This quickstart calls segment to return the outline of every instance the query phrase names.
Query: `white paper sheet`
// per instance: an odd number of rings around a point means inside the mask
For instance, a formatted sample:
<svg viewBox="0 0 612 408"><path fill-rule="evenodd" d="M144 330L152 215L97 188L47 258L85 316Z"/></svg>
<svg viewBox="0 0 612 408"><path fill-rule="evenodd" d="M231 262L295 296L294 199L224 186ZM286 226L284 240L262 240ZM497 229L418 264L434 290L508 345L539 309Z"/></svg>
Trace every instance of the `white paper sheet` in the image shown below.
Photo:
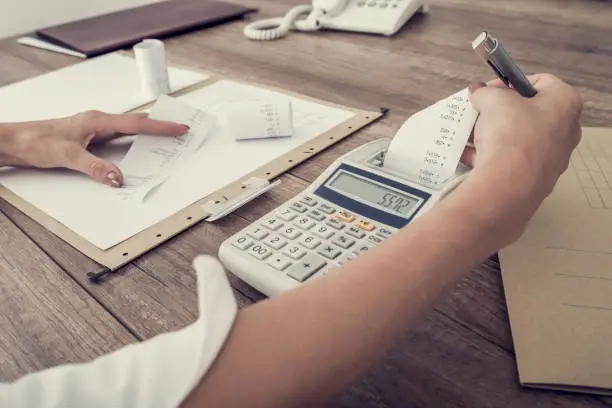
<svg viewBox="0 0 612 408"><path fill-rule="evenodd" d="M149 193L142 206L133 206L116 199L112 188L96 182L81 174L65 170L49 171L32 169L0 170L0 182L5 186L101 249L108 249L215 191L243 177L250 172L353 117L353 112L326 106L290 96L293 112L295 131L293 137L244 141L235 141L226 126L220 125L215 127L210 137L191 159L160 186ZM176 98L215 117L215 122L238 103L288 99L284 94L246 84L224 80ZM134 137L126 137L98 147L94 152L115 163L119 163L126 154Z"/></svg>
<svg viewBox="0 0 612 408"><path fill-rule="evenodd" d="M122 113L155 100L146 97L142 94L139 71L134 58L118 54L112 53L78 63L49 73L0 88L0 123L41 120L69 116L87 110L98 110L110 113ZM200 73L171 67L169 71L173 92L207 79L208 76Z"/></svg>
<svg viewBox="0 0 612 408"><path fill-rule="evenodd" d="M87 59L87 55L52 43L32 36L24 36L26 37L21 37L16 40L17 43L28 46L41 49L64 54L76 57L83 59Z"/></svg>
<svg viewBox="0 0 612 408"><path fill-rule="evenodd" d="M399 173L423 186L437 190L442 188L455 174L462 154L470 135L478 115L471 105L468 98L467 89L463 89L455 94L434 104L410 117L402 126L391 142L385 158L383 166L389 170Z"/></svg>
<svg viewBox="0 0 612 408"><path fill-rule="evenodd" d="M210 134L214 123L214 119L201 110L194 108L162 93L148 115L152 119L175 122L187 125L190 129L187 134L177 137L171 137L151 135L138 135L125 156L119 165L124 177L124 185L115 192L121 200L137 203L142 202L150 191L162 183L176 171L177 167L185 164L195 152L199 149Z"/></svg>
<svg viewBox="0 0 612 408"><path fill-rule="evenodd" d="M293 116L291 104L289 100L285 101L271 101L242 103L236 106L227 116L227 123L233 136L237 140L244 140L283 137L291 137L294 131L293 126Z"/></svg>

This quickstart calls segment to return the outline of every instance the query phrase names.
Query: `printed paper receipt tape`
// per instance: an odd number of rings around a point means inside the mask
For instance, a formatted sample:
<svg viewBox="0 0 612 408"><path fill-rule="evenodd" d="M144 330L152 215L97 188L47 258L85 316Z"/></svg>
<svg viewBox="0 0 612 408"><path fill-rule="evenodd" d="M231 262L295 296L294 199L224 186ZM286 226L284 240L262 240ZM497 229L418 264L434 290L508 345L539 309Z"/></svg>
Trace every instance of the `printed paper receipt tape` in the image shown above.
<svg viewBox="0 0 612 408"><path fill-rule="evenodd" d="M449 97L438 102L410 117L402 126L390 144L384 163L384 167L393 172L399 173L404 176L423 186L438 190L444 187L454 175L478 115L469 101L466 88Z"/></svg>

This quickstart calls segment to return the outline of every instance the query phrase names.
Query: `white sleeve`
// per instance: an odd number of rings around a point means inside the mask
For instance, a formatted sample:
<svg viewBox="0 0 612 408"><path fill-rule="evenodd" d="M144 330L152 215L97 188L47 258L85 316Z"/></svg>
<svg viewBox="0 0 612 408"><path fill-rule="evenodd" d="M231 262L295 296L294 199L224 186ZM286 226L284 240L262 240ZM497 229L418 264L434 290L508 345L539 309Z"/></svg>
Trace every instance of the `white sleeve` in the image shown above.
<svg viewBox="0 0 612 408"><path fill-rule="evenodd" d="M60 408L81 406L101 408L173 408L179 406L199 382L212 364L223 345L234 322L237 311L237 303L222 266L214 257L200 256L194 260L194 267L197 273L199 316L196 322L178 331L165 333L143 342L130 345L86 363L59 366L29 374L11 383L0 384L0 407L41 408Z"/></svg>

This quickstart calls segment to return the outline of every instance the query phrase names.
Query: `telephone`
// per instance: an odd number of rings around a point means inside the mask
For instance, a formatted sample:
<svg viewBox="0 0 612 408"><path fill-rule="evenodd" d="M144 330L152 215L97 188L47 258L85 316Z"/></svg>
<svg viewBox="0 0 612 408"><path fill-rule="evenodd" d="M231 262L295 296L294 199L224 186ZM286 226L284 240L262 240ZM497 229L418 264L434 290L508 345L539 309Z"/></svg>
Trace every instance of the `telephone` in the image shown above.
<svg viewBox="0 0 612 408"><path fill-rule="evenodd" d="M279 39L288 34L290 30L307 32L324 29L348 31L393 36L416 13L425 14L429 12L429 0L313 0L312 5L305 5L294 7L284 17L268 19L254 22L245 27L244 34L248 39L260 41ZM303 15L307 16L300 19Z"/></svg>

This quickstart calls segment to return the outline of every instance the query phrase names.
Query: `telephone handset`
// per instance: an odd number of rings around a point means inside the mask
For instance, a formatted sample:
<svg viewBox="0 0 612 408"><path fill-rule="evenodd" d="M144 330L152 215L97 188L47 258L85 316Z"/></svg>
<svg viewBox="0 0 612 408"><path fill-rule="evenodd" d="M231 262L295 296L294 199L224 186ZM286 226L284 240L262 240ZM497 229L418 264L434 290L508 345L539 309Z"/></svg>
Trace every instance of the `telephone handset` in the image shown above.
<svg viewBox="0 0 612 408"><path fill-rule="evenodd" d="M273 40L286 36L291 30L298 31L314 31L325 29L358 32L390 36L395 34L415 13L427 13L429 9L428 0L313 0L312 5L306 5L294 7L283 17L257 21L250 24L244 29L245 36L252 40ZM300 19L303 15L307 16Z"/></svg>

